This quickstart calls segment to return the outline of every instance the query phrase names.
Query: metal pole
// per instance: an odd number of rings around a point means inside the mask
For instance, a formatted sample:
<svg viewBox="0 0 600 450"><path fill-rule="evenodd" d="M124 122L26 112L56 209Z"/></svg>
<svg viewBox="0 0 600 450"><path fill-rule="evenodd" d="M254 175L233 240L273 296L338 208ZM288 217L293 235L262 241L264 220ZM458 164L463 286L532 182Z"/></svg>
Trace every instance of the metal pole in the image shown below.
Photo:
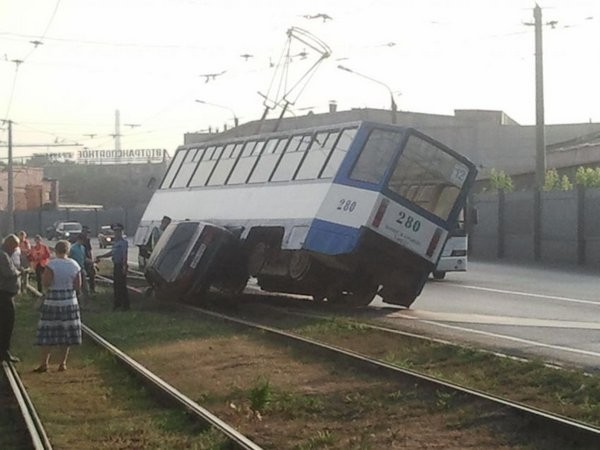
<svg viewBox="0 0 600 450"><path fill-rule="evenodd" d="M14 184L13 161L12 134L12 121L8 119L8 156L7 187L8 191L7 196L8 227L8 233L14 233L15 226L14 219L14 211L15 207L14 202Z"/></svg>
<svg viewBox="0 0 600 450"><path fill-rule="evenodd" d="M578 184L577 187L577 261L579 265L585 265L586 261L586 241L585 218L586 218L585 211L585 201L586 193L585 186Z"/></svg>
<svg viewBox="0 0 600 450"><path fill-rule="evenodd" d="M386 88L390 94L391 102L391 123L396 124L396 117L397 107L392 90L387 84L363 74L355 71L346 67L342 65L337 65L338 69L354 74L361 77L378 84Z"/></svg>
<svg viewBox="0 0 600 450"><path fill-rule="evenodd" d="M538 189L542 189L544 185L546 168L545 139L544 108L543 70L542 22L542 14L541 9L537 3L534 9L535 35L535 62L536 84L536 185Z"/></svg>
<svg viewBox="0 0 600 450"><path fill-rule="evenodd" d="M115 114L115 150L119 151L120 149L121 151L121 147L120 120L120 111L116 109Z"/></svg>

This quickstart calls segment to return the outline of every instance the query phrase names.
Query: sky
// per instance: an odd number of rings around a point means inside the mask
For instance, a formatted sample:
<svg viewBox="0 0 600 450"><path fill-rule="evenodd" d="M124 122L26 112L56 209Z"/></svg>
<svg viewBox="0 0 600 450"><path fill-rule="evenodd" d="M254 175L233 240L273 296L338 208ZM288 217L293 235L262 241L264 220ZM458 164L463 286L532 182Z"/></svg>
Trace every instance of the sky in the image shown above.
<svg viewBox="0 0 600 450"><path fill-rule="evenodd" d="M392 94L400 110L451 115L455 109L500 109L521 124L529 125L535 122L535 86L534 53L533 1L520 0L53 0L0 0L0 119L13 121L13 144L18 145L37 144L41 147L15 147L14 156L40 153L114 148L115 110L120 111L122 149L163 148L172 153L183 141L183 133L232 126L234 115L242 122L260 119L266 97L270 106L301 79L307 82L286 97L292 101L287 115L326 112L330 101L335 100L340 110L355 108L389 108ZM547 124L600 122L600 3L596 0L550 0L537 2L542 7L544 40L545 117ZM0 125L0 159L5 157L7 136L6 125ZM301 78L326 50L330 53L307 78ZM281 111L277 105L267 117L277 117ZM278 77L287 66L287 78ZM340 64L354 72L339 70ZM212 78L203 74L222 74Z"/></svg>

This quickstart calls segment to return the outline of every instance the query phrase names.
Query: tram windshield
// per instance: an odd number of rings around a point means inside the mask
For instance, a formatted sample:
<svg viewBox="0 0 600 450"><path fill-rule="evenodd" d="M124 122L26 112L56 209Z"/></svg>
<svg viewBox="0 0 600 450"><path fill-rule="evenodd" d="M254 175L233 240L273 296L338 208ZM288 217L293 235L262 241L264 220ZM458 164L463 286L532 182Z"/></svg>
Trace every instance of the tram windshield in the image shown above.
<svg viewBox="0 0 600 450"><path fill-rule="evenodd" d="M388 183L388 188L404 198L443 219L447 220L457 200L469 172L468 167L458 159L441 148L415 135L410 135Z"/></svg>

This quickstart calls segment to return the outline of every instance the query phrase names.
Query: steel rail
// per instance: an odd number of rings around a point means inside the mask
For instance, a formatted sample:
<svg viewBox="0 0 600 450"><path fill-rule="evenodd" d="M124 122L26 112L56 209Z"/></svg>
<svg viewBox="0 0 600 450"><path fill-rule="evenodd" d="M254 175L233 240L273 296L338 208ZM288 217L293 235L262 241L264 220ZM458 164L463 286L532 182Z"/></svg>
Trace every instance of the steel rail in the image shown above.
<svg viewBox="0 0 600 450"><path fill-rule="evenodd" d="M256 444L228 424L217 417L159 377L150 371L141 364L130 357L90 328L82 323L82 329L94 342L113 355L122 364L145 382L189 412L195 417L217 429L225 435L237 449L252 450L261 450L261 447Z"/></svg>
<svg viewBox="0 0 600 450"><path fill-rule="evenodd" d="M30 443L35 450L51 450L52 446L41 421L29 396L13 364L3 360L2 365L6 377L18 406L21 413L21 417L27 429Z"/></svg>
<svg viewBox="0 0 600 450"><path fill-rule="evenodd" d="M388 326L377 325L368 321L362 321L352 317L340 317L332 315L302 311L282 306L275 306L267 305L268 308L283 313L311 319L326 320L337 319L353 325L357 325L368 329L385 333L393 334L432 343L466 349L473 348L462 344L413 332L406 331L396 328ZM476 351L495 356L521 362L530 362L527 358L512 355L500 352L477 348ZM544 366L555 369L564 369L560 365L548 363L544 363Z"/></svg>
<svg viewBox="0 0 600 450"><path fill-rule="evenodd" d="M548 427L555 427L561 430L563 436L572 437L576 436L585 442L590 442L600 449L600 428L540 409L516 402L481 391L469 388L433 377L414 370L402 368L379 360L374 359L359 353L265 325L197 307L186 305L180 305L185 309L198 312L208 316L254 329L279 337L296 344L302 344L330 355L343 358L353 363L358 363L388 375L407 378L421 382L437 388L442 388L480 400L493 405L505 407L534 421Z"/></svg>
<svg viewBox="0 0 600 450"><path fill-rule="evenodd" d="M262 450L262 448L235 429L226 423L156 375L98 334L88 326L82 323L82 331L95 343L113 355L118 361L147 384L151 386L158 392L184 409L203 422L217 429L228 438L236 449L249 450ZM96 276L101 281L112 283L112 279L102 276ZM142 292L138 289L128 286L128 288L141 296ZM29 290L35 294L41 295L36 289L28 285Z"/></svg>
<svg viewBox="0 0 600 450"><path fill-rule="evenodd" d="M480 400L496 406L501 406L550 428L555 427L560 430L562 435L571 438L576 436L583 441L592 443L596 448L600 448L600 428L573 419L477 390L436 378L414 370L398 367L382 361L374 359L359 353L312 339L247 320L229 316L203 308L180 304L182 308L204 314L221 320L261 331L284 339L293 343L300 344L322 351L330 355L341 357L352 363L358 363L391 376L399 376L422 382L433 387L442 388ZM140 289L132 288L135 293L141 293Z"/></svg>

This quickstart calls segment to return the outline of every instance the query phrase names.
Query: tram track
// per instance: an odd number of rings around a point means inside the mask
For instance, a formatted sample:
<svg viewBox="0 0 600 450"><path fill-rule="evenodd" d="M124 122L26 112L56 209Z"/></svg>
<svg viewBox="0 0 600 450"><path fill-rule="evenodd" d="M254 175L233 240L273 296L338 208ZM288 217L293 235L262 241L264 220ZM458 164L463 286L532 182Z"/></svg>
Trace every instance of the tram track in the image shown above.
<svg viewBox="0 0 600 450"><path fill-rule="evenodd" d="M23 448L29 448L37 450L51 450L52 446L39 416L15 367L12 363L3 361L2 366L3 373L7 384L7 392L3 392L4 399L7 403L12 401L16 404L15 413L18 417L17 421L20 425L14 430L18 441L22 442ZM8 405L4 405L7 410ZM16 410L19 410L17 415Z"/></svg>
<svg viewBox="0 0 600 450"><path fill-rule="evenodd" d="M343 360L368 371L374 371L379 375L411 382L428 387L436 391L441 390L487 404L490 408L509 412L513 415L524 418L535 432L559 436L575 443L576 448L600 448L600 428L574 419L478 390L437 378L416 370L402 368L348 349L332 345L272 326L210 309L187 305L179 305L183 309L239 326L249 328L287 343L335 358ZM368 325L358 321L357 323L366 325L378 330L433 341L447 345L457 345L452 343L375 325ZM302 313L302 315L316 319L325 319L331 317L309 313ZM137 295L142 292L138 287L134 291Z"/></svg>
<svg viewBox="0 0 600 450"><path fill-rule="evenodd" d="M526 418L546 432L557 433L564 437L577 439L578 444L590 448L598 448L600 444L600 428L596 427L562 416L483 392L445 381L415 370L401 368L347 349L325 343L277 328L202 308L184 305L183 308L224 321L256 330L285 341L289 343L311 349L335 358L339 358L370 371L374 370L380 374L394 378L400 378L428 386L435 390L441 389L487 403L494 408L507 409L513 413Z"/></svg>
<svg viewBox="0 0 600 450"><path fill-rule="evenodd" d="M82 332L95 344L113 356L120 364L137 378L143 385L148 387L162 400L171 404L184 411L191 417L203 424L217 430L225 436L229 444L229 448L244 450L261 450L260 446L255 443L231 426L165 381L111 343L90 327L82 323ZM41 295L35 288L28 286L29 290L37 295ZM142 294L140 290L130 287L135 294ZM100 281L113 281L108 278L99 276ZM34 447L37 449L46 447Z"/></svg>

